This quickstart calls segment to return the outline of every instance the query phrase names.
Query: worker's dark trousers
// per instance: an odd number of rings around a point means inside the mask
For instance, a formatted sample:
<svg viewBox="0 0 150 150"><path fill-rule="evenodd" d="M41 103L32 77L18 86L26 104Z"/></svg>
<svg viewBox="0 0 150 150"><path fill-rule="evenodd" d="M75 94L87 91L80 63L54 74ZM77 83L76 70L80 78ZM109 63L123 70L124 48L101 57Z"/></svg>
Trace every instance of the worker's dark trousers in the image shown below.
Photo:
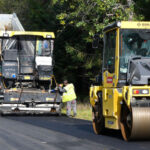
<svg viewBox="0 0 150 150"><path fill-rule="evenodd" d="M76 109L76 100L71 100L73 101L68 101L67 104L67 116L70 116L71 114L71 109L73 109L73 115L75 116L77 114Z"/></svg>

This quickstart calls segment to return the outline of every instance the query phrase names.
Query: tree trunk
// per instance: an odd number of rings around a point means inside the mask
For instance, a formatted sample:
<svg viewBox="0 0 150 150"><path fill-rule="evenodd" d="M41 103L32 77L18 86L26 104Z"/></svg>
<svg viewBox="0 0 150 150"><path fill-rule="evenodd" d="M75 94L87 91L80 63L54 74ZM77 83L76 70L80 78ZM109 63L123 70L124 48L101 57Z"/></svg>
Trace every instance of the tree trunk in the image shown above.
<svg viewBox="0 0 150 150"><path fill-rule="evenodd" d="M133 19L133 13L134 15L132 8L131 11L129 15L129 19L127 20L132 21ZM130 9L133 3L133 0L127 0L127 3L129 7Z"/></svg>

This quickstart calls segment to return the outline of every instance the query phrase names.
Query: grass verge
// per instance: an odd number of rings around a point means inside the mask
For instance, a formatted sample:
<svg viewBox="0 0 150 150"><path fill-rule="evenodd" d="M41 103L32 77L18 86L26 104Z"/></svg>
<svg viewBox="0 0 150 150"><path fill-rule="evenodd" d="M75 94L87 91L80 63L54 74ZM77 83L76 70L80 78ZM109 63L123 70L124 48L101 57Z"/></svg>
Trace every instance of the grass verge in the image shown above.
<svg viewBox="0 0 150 150"><path fill-rule="evenodd" d="M92 118L92 112L90 104L84 103L77 103L77 116L75 118L79 119L90 120L91 122ZM66 114L66 105L65 103L62 109L62 114ZM73 116L73 111L72 114Z"/></svg>

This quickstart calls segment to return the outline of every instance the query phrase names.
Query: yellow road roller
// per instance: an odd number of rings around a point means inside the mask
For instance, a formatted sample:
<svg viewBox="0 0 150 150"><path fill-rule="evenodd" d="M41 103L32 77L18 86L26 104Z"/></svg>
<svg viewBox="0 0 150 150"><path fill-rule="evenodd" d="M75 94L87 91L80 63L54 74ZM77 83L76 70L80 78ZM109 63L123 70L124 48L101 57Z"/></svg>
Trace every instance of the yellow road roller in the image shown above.
<svg viewBox="0 0 150 150"><path fill-rule="evenodd" d="M107 128L110 129L121 130L124 141L146 139L150 139L150 22L124 21L113 23L105 27L103 31L104 33L104 38L103 61L102 70L100 74L96 79L96 83L90 86L90 102L92 106L93 126L94 132L97 134L101 134L105 132ZM93 43L94 48L95 46L96 48L99 40L97 35L95 35Z"/></svg>

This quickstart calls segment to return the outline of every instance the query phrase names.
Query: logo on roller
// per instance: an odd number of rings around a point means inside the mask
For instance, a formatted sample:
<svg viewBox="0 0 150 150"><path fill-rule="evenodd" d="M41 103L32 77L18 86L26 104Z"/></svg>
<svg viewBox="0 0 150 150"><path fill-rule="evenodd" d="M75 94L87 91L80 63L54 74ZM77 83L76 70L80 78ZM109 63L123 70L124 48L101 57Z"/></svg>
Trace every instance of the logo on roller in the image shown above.
<svg viewBox="0 0 150 150"><path fill-rule="evenodd" d="M113 83L113 78L111 77L107 77L107 83Z"/></svg>
<svg viewBox="0 0 150 150"><path fill-rule="evenodd" d="M140 27L141 25L141 23L137 23L137 26Z"/></svg>

